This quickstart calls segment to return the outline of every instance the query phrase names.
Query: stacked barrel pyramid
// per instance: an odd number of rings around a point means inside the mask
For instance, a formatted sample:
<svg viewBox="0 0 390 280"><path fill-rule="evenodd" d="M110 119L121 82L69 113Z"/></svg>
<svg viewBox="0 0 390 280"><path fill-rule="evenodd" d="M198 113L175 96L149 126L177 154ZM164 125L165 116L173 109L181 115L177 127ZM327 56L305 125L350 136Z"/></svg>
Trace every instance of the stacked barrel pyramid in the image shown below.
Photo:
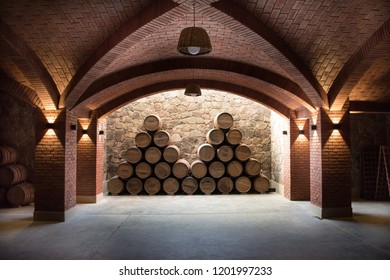
<svg viewBox="0 0 390 280"><path fill-rule="evenodd" d="M128 192L133 195L145 192L150 195L164 193L172 195L182 192L189 194L199 192L205 194L214 194L218 193L227 194L234 192L247 193L253 190L258 193L265 193L269 191L270 182L265 176L261 175L261 165L259 161L252 157L252 152L249 146L242 143L242 132L238 129L233 127L234 120L231 114L224 112L214 117L214 128L208 131L206 137L206 143L200 145L197 150L197 159L190 164L187 160L180 157L180 150L177 146L170 143L170 134L162 128L162 121L157 115L150 115L145 118L143 125L146 131L138 132L135 137L135 146L129 148L125 154L125 160L117 166L117 175L109 180L107 186L110 194L116 195Z"/></svg>
<svg viewBox="0 0 390 280"><path fill-rule="evenodd" d="M28 173L28 169L24 165L19 162L19 151L11 146L5 145L1 145L0 148L0 206L19 206L31 204L34 200L34 188L31 183L27 182Z"/></svg>

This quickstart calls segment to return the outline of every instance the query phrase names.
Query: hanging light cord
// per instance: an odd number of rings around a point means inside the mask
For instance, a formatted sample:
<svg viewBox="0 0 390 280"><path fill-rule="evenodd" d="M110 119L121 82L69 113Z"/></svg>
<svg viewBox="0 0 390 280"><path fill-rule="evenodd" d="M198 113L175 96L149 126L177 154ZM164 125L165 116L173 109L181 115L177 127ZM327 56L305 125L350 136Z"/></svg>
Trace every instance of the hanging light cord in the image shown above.
<svg viewBox="0 0 390 280"><path fill-rule="evenodd" d="M193 25L195 28L195 0L193 0Z"/></svg>

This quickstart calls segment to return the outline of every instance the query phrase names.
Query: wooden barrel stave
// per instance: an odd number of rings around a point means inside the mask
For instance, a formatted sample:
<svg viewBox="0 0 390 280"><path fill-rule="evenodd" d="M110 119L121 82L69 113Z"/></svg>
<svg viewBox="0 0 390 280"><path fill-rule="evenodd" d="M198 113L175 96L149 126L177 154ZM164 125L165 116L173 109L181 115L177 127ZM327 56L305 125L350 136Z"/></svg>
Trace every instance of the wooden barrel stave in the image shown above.
<svg viewBox="0 0 390 280"><path fill-rule="evenodd" d="M130 147L126 152L125 157L127 161L133 164L135 164L141 161L142 159L142 152L138 147L134 146L135 147Z"/></svg>
<svg viewBox="0 0 390 280"><path fill-rule="evenodd" d="M199 179L200 179L206 176L207 172L208 169L206 165L203 161L200 160L196 160L192 162L190 167L191 171L191 175L196 178Z"/></svg>
<svg viewBox="0 0 390 280"><path fill-rule="evenodd" d="M170 134L166 131L163 130L159 130L154 134L153 139L155 145L162 148L167 147L170 143Z"/></svg>
<svg viewBox="0 0 390 280"><path fill-rule="evenodd" d="M253 181L253 189L258 192L263 194L264 193L268 192L270 187L270 183L269 179L265 176L263 175L258 175Z"/></svg>
<svg viewBox="0 0 390 280"><path fill-rule="evenodd" d="M215 155L215 151L214 147L211 144L205 143L199 146L197 150L197 158L205 162L208 162L214 159Z"/></svg>
<svg viewBox="0 0 390 280"><path fill-rule="evenodd" d="M183 159L178 159L174 164L172 168L172 172L175 177L181 179L187 176L190 170L190 165L187 160Z"/></svg>
<svg viewBox="0 0 390 280"><path fill-rule="evenodd" d="M143 125L146 130L152 132L157 131L161 129L162 129L162 122L159 116L155 115L150 115L146 117L145 117Z"/></svg>
<svg viewBox="0 0 390 280"><path fill-rule="evenodd" d="M143 189L143 185L142 181L139 178L133 177L127 181L126 186L127 191L132 195L136 195L140 193Z"/></svg>
<svg viewBox="0 0 390 280"><path fill-rule="evenodd" d="M25 182L11 187L8 191L7 195L7 199L10 204L14 206L19 206L31 204L34 200L34 188L33 184Z"/></svg>
<svg viewBox="0 0 390 280"><path fill-rule="evenodd" d="M117 167L116 174L121 178L126 179L130 178L133 174L134 173L134 169L132 165L126 161L127 162L121 162Z"/></svg>
<svg viewBox="0 0 390 280"><path fill-rule="evenodd" d="M195 178L191 176L187 176L187 177L183 179L182 184L181 182L182 190L187 194L191 194L195 193L198 188L198 182Z"/></svg>
<svg viewBox="0 0 390 280"><path fill-rule="evenodd" d="M163 156L164 160L170 163L173 163L177 161L180 157L180 149L175 145L169 145L164 149L163 154Z"/></svg>
<svg viewBox="0 0 390 280"><path fill-rule="evenodd" d="M226 134L226 141L231 145L237 145L241 143L243 136L242 131L236 128L231 128Z"/></svg>
<svg viewBox="0 0 390 280"><path fill-rule="evenodd" d="M155 176L159 179L165 179L169 177L171 173L171 167L168 163L164 162L158 162L154 168L154 172Z"/></svg>
<svg viewBox="0 0 390 280"><path fill-rule="evenodd" d="M8 165L0 167L0 185L7 186L9 186L17 184L27 180L28 175L28 171L26 167L24 165L20 164L10 164L12 165Z"/></svg>
<svg viewBox="0 0 390 280"><path fill-rule="evenodd" d="M152 137L148 132L140 131L142 132L138 132L135 136L135 143L137 147L144 148L148 147L151 143L152 141Z"/></svg>
<svg viewBox="0 0 390 280"><path fill-rule="evenodd" d="M19 154L17 150L13 147L9 146L0 146L0 166L16 163L17 162L19 158Z"/></svg>
<svg viewBox="0 0 390 280"><path fill-rule="evenodd" d="M163 183L163 190L168 194L172 195L176 193L180 188L180 184L178 180L177 179L173 177L168 177L170 178L165 179Z"/></svg>
<svg viewBox="0 0 390 280"><path fill-rule="evenodd" d="M157 178L151 177L147 179L146 180L144 184L144 188L147 193L151 195L157 194L160 190L161 189L161 185L160 181Z"/></svg>
<svg viewBox="0 0 390 280"><path fill-rule="evenodd" d="M119 176L115 176L109 180L107 184L108 192L113 195L117 195L121 193L122 193L125 188L125 183L123 179L122 180Z"/></svg>
<svg viewBox="0 0 390 280"><path fill-rule="evenodd" d="M228 194L232 191L234 187L234 183L232 179L229 177L223 177L219 179L217 183L217 189L223 194Z"/></svg>
<svg viewBox="0 0 390 280"><path fill-rule="evenodd" d="M216 187L216 182L213 178L209 177L205 177L201 179L199 183L199 189L205 194L211 194L215 191Z"/></svg>
<svg viewBox="0 0 390 280"><path fill-rule="evenodd" d="M206 135L206 142L212 145L219 145L223 143L225 136L224 132L222 130L217 128L213 128L208 131Z"/></svg>
<svg viewBox="0 0 390 280"><path fill-rule="evenodd" d="M224 112L216 115L214 119L214 127L221 129L227 130L231 128L233 125L234 120L233 119L232 115L226 112Z"/></svg>

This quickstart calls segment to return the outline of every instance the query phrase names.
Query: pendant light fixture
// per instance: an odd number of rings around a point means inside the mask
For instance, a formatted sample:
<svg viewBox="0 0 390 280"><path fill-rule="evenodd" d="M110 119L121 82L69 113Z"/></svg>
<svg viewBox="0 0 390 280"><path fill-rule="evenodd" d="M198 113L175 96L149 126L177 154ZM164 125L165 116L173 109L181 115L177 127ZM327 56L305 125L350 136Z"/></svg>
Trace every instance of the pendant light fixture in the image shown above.
<svg viewBox="0 0 390 280"><path fill-rule="evenodd" d="M200 96L201 96L201 89L199 85L194 83L189 83L191 84L187 84L184 94L187 96L195 97ZM194 78L194 71L193 73L193 80Z"/></svg>
<svg viewBox="0 0 390 280"><path fill-rule="evenodd" d="M178 43L177 50L181 53L185 55L193 55L193 56L206 54L211 52L212 49L210 39L205 29L199 27L195 27L195 1L193 1L193 27L184 28L181 32Z"/></svg>

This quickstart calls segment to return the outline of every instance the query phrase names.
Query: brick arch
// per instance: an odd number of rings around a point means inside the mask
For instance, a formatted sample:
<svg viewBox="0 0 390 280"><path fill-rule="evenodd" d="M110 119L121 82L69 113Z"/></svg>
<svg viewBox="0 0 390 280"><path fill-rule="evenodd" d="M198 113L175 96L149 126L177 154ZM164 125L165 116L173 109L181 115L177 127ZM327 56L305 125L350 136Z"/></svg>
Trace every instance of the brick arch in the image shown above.
<svg viewBox="0 0 390 280"><path fill-rule="evenodd" d="M35 91L29 88L5 75L1 73L0 74L0 90L1 90L8 93L13 96L38 108L42 110L46 109L45 108L39 97Z"/></svg>
<svg viewBox="0 0 390 280"><path fill-rule="evenodd" d="M249 29L260 37L259 48L267 50L267 55L283 67L300 86L315 105L317 107L328 107L328 98L326 93L312 72L291 48L275 33L256 18L256 16L249 12L241 6L234 2L229 0L221 0L210 4L214 7L226 15L227 19L215 18L215 20L224 20L228 22L231 28L237 29L237 32L244 31L243 27ZM233 19L240 24L238 25L234 25L230 20Z"/></svg>
<svg viewBox="0 0 390 280"><path fill-rule="evenodd" d="M179 5L170 0L160 0L158 1L153 1L153 4L149 6L139 14L125 23L100 45L89 57L76 73L61 96L60 103L60 107L73 107L76 102L82 94L111 62L115 60L121 53L126 48L124 40L133 33L148 23Z"/></svg>
<svg viewBox="0 0 390 280"><path fill-rule="evenodd" d="M232 79L236 79L235 85L241 86L245 83L252 85L246 87L258 90L252 87L261 87L263 90L278 96L281 102L287 102L293 100L299 107L303 107L310 111L315 111L315 106L298 85L292 81L284 77L265 69L255 66L235 61L212 58L172 58L131 67L112 73L100 79L90 86L80 98L76 105L72 110L78 110L82 107L90 107L88 103L92 103L97 98L109 98L113 95L107 92L113 92L123 94L126 90L122 90L124 83L131 83L137 87L143 87L147 86L151 77L159 75L161 80L153 82L156 83L171 80L183 79L189 79L193 78L193 69L201 72L194 78L199 78L200 74L206 75L211 72L228 73ZM215 75L212 77L217 81L224 82L223 77L219 77ZM297 109L295 105L289 107L292 109Z"/></svg>
<svg viewBox="0 0 390 280"><path fill-rule="evenodd" d="M10 27L0 20L0 35L7 43L9 47L21 57L22 57L23 61L14 61L18 67L29 80L40 100L46 110L52 110L57 109L58 102L60 95L55 83L51 76L34 51L16 34L13 31Z"/></svg>
<svg viewBox="0 0 390 280"><path fill-rule="evenodd" d="M341 110L344 104L348 98L350 93L354 87L367 71L373 64L377 58L381 57L389 51L390 29L390 20L388 20L362 45L358 51L354 53L344 66L337 76L330 89L328 94L329 96L330 110Z"/></svg>
<svg viewBox="0 0 390 280"><path fill-rule="evenodd" d="M104 118L110 113L122 107L131 102L144 97L161 92L177 89L184 89L189 82L193 82L201 84L203 89L210 89L219 90L227 92L248 98L263 105L276 112L285 118L289 118L291 114L291 109L290 109L282 103L264 94L263 92L226 82L222 82L213 80L198 79L196 80L173 80L173 81L157 83L136 89L108 102L94 111L99 118Z"/></svg>

